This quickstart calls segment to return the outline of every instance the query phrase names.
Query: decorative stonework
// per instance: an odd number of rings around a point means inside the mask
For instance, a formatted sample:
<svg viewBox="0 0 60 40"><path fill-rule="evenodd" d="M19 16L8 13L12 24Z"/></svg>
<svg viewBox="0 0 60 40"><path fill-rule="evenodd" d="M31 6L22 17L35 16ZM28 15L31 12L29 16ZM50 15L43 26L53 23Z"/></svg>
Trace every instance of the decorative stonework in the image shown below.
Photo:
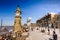
<svg viewBox="0 0 60 40"><path fill-rule="evenodd" d="M19 32L22 33L23 31L22 32L21 20L21 15L20 17L21 13L19 6L18 6L16 10L16 12L14 24L14 32L19 34Z"/></svg>

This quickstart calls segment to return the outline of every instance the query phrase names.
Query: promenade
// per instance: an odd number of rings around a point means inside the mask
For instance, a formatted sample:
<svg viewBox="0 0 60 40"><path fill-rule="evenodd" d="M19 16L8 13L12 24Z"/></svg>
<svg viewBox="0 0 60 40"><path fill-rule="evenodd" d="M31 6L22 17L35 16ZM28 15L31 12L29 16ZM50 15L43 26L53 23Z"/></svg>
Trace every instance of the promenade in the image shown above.
<svg viewBox="0 0 60 40"><path fill-rule="evenodd" d="M53 37L53 29L51 27L50 31L50 35L48 35L47 27L45 30L45 33L43 33L40 31L41 29L40 27L39 30L36 30L36 27L32 32L30 29L29 33L29 37L25 39L28 40L50 40L48 39ZM57 29L55 30L58 37L58 40L60 40L60 36L59 29Z"/></svg>

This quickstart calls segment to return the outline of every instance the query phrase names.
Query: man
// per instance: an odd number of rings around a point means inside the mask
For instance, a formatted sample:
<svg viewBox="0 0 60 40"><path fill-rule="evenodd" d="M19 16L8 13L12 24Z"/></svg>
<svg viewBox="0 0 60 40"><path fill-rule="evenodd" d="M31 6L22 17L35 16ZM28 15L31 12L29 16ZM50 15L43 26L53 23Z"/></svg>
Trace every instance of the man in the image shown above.
<svg viewBox="0 0 60 40"><path fill-rule="evenodd" d="M53 31L53 40L57 40L57 33L56 35L55 31Z"/></svg>

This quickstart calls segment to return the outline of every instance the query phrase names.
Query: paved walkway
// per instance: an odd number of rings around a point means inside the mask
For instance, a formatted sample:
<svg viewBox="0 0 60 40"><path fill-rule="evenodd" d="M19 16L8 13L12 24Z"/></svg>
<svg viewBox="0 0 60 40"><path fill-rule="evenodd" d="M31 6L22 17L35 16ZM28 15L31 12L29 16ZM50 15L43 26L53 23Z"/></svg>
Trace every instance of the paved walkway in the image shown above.
<svg viewBox="0 0 60 40"><path fill-rule="evenodd" d="M38 30L34 29L34 31L29 31L29 37L25 39L28 40L49 40L49 38L52 38L52 28L51 30L51 34L49 35L48 36L46 31L46 33L43 33ZM58 36L58 40L60 40L60 34L58 34L58 30L56 29Z"/></svg>

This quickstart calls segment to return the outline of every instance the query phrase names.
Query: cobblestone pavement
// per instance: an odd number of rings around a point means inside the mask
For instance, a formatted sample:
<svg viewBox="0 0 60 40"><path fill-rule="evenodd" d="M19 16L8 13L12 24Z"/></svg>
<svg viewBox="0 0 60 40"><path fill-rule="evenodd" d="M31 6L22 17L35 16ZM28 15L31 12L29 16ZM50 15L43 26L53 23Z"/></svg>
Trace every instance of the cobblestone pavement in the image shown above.
<svg viewBox="0 0 60 40"><path fill-rule="evenodd" d="M45 33L40 32L40 28L39 30L36 30L36 27L33 31L29 31L29 37L25 39L28 40L49 40L49 38L52 38L53 30L54 29L50 29L50 34L49 36L46 28L45 31L46 29ZM58 35L58 40L60 40L60 38L59 29L57 29L55 30L57 35Z"/></svg>

